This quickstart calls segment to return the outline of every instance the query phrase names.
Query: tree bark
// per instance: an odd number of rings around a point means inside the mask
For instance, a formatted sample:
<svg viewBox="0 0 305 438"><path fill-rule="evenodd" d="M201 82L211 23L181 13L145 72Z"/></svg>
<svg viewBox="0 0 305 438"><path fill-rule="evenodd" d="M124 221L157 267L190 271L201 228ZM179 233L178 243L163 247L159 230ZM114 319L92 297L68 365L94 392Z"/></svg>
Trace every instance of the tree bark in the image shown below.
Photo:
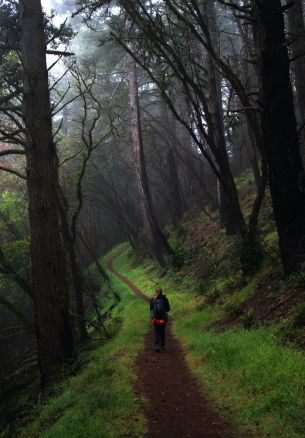
<svg viewBox="0 0 305 438"><path fill-rule="evenodd" d="M291 58L294 59L292 66L292 70L294 74L296 93L296 100L297 106L296 111L299 129L305 122L305 32L303 3L302 0L294 0L293 5L288 10L288 14L289 36L293 42L291 46ZM305 162L305 130L303 129L300 136L301 150L301 154L303 161L303 165Z"/></svg>
<svg viewBox="0 0 305 438"><path fill-rule="evenodd" d="M262 126L269 173L269 178L274 214L278 232L280 249L283 266L286 273L297 272L305 261L305 203L304 172L300 154L296 119L294 109L293 96L289 68L289 58L285 39L283 14L280 0L263 0L255 3L255 37L258 53L260 53L260 72L262 96Z"/></svg>
<svg viewBox="0 0 305 438"><path fill-rule="evenodd" d="M145 232L152 248L153 253L161 267L165 265L164 256L172 253L172 249L170 247L164 234L158 225L154 214L146 170L142 135L138 93L138 85L136 71L136 66L135 62L131 56L127 54L127 61L126 68L128 76L129 86L129 93L131 117L131 127L133 150L135 162L135 166L140 208L144 224Z"/></svg>
<svg viewBox="0 0 305 438"><path fill-rule="evenodd" d="M60 232L58 212L57 187L55 163L55 147L52 134L52 124L46 60L46 49L42 10L40 0L27 0L19 3L21 38L20 46L23 69L23 113L26 132L26 149L27 181L29 205L30 239L33 282L35 294L36 323L39 363L42 385L48 384L54 377L60 364L68 357L75 356L72 336L69 323L69 300L68 287L65 276L65 261Z"/></svg>

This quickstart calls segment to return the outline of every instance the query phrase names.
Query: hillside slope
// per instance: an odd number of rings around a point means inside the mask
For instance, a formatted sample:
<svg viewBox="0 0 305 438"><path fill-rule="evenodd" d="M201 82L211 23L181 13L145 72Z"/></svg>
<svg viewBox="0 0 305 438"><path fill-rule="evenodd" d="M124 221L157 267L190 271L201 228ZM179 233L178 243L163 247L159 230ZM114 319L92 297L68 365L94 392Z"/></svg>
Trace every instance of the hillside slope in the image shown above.
<svg viewBox="0 0 305 438"><path fill-rule="evenodd" d="M133 253L127 253L116 261L116 268L150 296L157 285L162 285L171 303L174 333L183 343L190 368L201 384L203 392L208 395L230 422L236 425L236 430L243 430L240 436L271 437L303 437L305 433L304 399L305 391L303 383L305 376L305 354L292 347L287 347L280 343L283 327L281 323L253 326L251 316L244 316L243 321L251 320L251 329L247 329L242 326L223 326L222 322L225 317L225 307L206 305L204 296L193 290L190 275L183 278L178 275L168 274L160 279L151 261L135 266ZM242 293L236 292L236 301L241 301ZM235 295L232 290L231 299Z"/></svg>
<svg viewBox="0 0 305 438"><path fill-rule="evenodd" d="M261 265L253 258L253 271L244 276L240 260L240 242L234 237L228 238L219 226L216 213L188 212L180 229L168 229L171 242L177 253L175 260L169 259L167 272L161 272L153 260L144 252L135 253L125 244L114 249L105 260L119 254L113 261L115 269L149 297L153 297L155 286L162 286L172 306L171 317L174 334L182 343L189 367L204 394L235 431L235 436L302 438L305 434L305 386L305 355L302 349L304 338L304 275L300 274L285 278L282 274L270 202L267 195L262 211L260 223L261 246L264 252ZM121 297L120 304L112 311L112 321L118 327L113 338L85 355L86 364L76 376L65 381L56 388L56 395L31 412L29 426L20 428L16 436L27 437L102 437L147 436L149 424L147 414L149 407L146 395L134 387L137 377L136 362L144 350L144 341L148 328L147 303L132 294L127 286L113 278L113 284ZM244 211L248 212L254 195L252 179L245 174L239 181ZM149 371L149 359L146 364Z"/></svg>
<svg viewBox="0 0 305 438"><path fill-rule="evenodd" d="M263 252L262 264L256 263L255 254L252 263L252 272L244 276L240 260L240 243L236 237L227 237L219 226L216 214L211 212L209 217L204 214L188 214L181 229L169 231L171 243L179 255L180 268L171 267L165 275L160 272L152 260L140 254L134 254L131 250L116 261L116 268L151 297L156 286L161 286L171 301L175 334L180 338L185 346L189 365L201 383L202 387L226 414L227 418L252 436L293 437L303 437L305 433L304 399L305 355L301 348L304 343L304 302L304 273L283 278L277 244L277 237L272 219L270 200L267 194L260 220L261 247ZM248 213L254 196L252 180L246 173L239 181L244 212ZM177 259L173 262L177 267Z"/></svg>

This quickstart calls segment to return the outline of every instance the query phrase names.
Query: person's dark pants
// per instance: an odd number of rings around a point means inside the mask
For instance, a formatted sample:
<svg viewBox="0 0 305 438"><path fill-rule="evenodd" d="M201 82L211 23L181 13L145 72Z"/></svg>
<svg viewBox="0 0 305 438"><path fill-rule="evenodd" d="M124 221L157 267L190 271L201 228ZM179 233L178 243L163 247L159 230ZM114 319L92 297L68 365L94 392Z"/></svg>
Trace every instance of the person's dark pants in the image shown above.
<svg viewBox="0 0 305 438"><path fill-rule="evenodd" d="M165 345L165 326L167 325L163 324L165 325L154 325L155 333L155 345L160 347L164 347Z"/></svg>

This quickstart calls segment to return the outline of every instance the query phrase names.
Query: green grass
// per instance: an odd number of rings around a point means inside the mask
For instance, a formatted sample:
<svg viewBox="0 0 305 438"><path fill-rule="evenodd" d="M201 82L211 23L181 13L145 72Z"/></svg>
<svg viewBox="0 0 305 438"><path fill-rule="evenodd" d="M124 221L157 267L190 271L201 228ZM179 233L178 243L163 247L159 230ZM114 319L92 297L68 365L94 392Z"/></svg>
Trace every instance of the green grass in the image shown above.
<svg viewBox="0 0 305 438"><path fill-rule="evenodd" d="M121 301L114 311L112 317L117 322L118 328L116 336L103 344L90 353L86 353L88 364L79 374L58 385L55 389L57 395L48 400L43 406L37 406L34 414L36 419L20 432L20 437L67 438L121 438L125 436L143 437L146 429L146 421L140 411L140 400L135 397L132 386L135 376L134 364L137 356L143 348L144 336L148 327L147 318L146 304L132 294L128 287L115 278L112 278L112 286L120 293ZM106 260L110 258L115 252L111 253Z"/></svg>
<svg viewBox="0 0 305 438"><path fill-rule="evenodd" d="M305 435L304 397L305 393L303 384L305 376L305 364L304 355L296 351L278 345L274 333L274 328L262 328L250 331L242 330L238 331L228 330L222 333L196 330L196 321L201 320L201 315L197 315L190 325L188 321L183 321L176 331L188 346L189 350L189 361L203 385L213 391L213 398L230 408L230 419L247 426L256 431L256 436L293 437L300 437Z"/></svg>
<svg viewBox="0 0 305 438"><path fill-rule="evenodd" d="M244 301L251 293L249 284L238 292L229 296L212 307L205 305L204 296L194 292L194 281L191 274L182 277L180 273L169 273L160 280L158 272L151 261L145 261L139 266L135 266L131 250L116 260L115 266L149 296L153 295L155 286L160 285L168 297L172 308L171 314L174 322L174 331L186 348L187 359L203 390L229 420L237 426L241 436L250 433L257 437L292 438L305 437L305 356L302 352L280 345L277 335L280 326L262 326L251 330L239 329L229 329L225 331L213 330L211 325L224 314L226 306L231 303L235 305Z"/></svg>
<svg viewBox="0 0 305 438"><path fill-rule="evenodd" d="M205 297L208 291L202 294L191 272L186 273L169 271L162 279L159 271L151 260L136 261L130 249L114 261L115 267L151 298L157 286L161 286L168 297L172 308L170 312L175 332L185 348L187 360L204 393L211 400L211 404L235 426L235 436L246 436L284 438L300 438L305 436L305 357L303 353L281 345L278 339L279 325L258 327L248 330L235 328L220 331L215 328L215 322L224 315L228 306L237 306L252 294L251 289L260 279L259 275L235 294L228 281L220 276L210 283L212 287L220 290L221 298L211 306L207 306ZM35 419L20 433L20 437L64 438L68 437L119 438L126 436L143 437L147 429L146 420L141 413L141 401L134 396L132 386L135 376L134 364L137 356L143 348L144 335L147 329L147 305L132 294L128 287L112 277L112 286L120 292L121 300L113 312L112 324L116 326L116 336L86 355L87 366L76 376L57 386L55 396L34 411ZM115 254L128 247L122 244L105 257L105 263Z"/></svg>

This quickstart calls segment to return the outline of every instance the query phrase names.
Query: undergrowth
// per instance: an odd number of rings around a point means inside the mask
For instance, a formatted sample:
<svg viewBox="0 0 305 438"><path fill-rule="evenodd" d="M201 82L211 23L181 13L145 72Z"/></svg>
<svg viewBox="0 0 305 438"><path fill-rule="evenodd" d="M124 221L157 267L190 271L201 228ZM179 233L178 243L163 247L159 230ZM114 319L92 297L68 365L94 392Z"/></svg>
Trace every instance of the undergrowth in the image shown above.
<svg viewBox="0 0 305 438"><path fill-rule="evenodd" d="M132 385L135 378L134 362L139 352L143 349L144 337L147 327L147 314L144 302L135 297L130 289L115 278L111 277L112 286L120 295L120 303L113 309L112 322L116 321L117 332L112 331L113 339L104 342L92 351L83 353L82 360L87 363L79 374L60 383L54 389L55 395L51 398L40 404L31 413L28 426L19 431L18 436L22 438L36 437L43 438L120 438L124 436L143 437L146 430L146 422L139 407L144 400L138 399L133 392ZM106 261L123 247L120 246L106 256ZM1 438L5 437L4 433Z"/></svg>

